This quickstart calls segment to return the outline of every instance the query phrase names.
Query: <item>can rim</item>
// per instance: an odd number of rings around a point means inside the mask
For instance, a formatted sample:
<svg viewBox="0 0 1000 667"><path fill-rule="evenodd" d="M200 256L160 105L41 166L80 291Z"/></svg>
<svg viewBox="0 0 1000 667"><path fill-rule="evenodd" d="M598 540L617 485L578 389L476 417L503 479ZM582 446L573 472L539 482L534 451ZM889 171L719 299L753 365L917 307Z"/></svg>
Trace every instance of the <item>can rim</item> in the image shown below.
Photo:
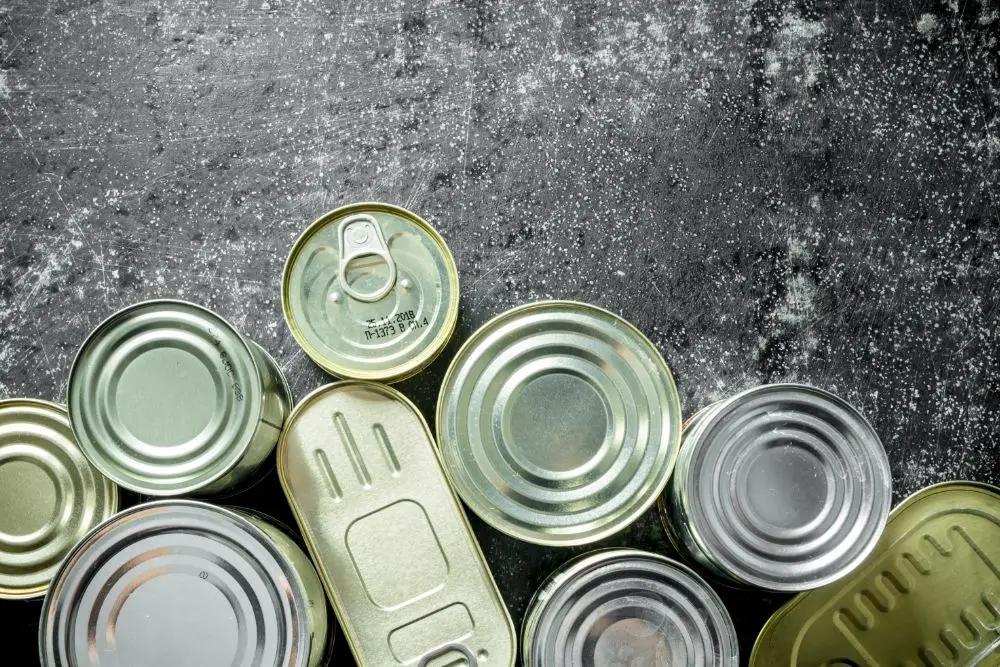
<svg viewBox="0 0 1000 667"><path fill-rule="evenodd" d="M681 437L681 411L679 395L674 377L663 355L652 341L637 327L620 315L596 305L568 299L553 299L522 304L495 315L473 331L455 353L441 381L435 412L435 426L439 435L444 432L446 397L445 389L454 380L459 360L501 321L521 316L532 311L555 307L564 307L587 310L612 318L653 352L654 362L667 379L666 392L672 401L672 416L665 413L664 422L676 436L662 467L667 471L654 493L600 530L573 537L548 538L536 531L527 530L480 513L466 500L466 505L482 520L495 529L511 537L534 544L553 547L586 545L614 535L632 523L652 506L662 494L672 474L679 454ZM452 472L442 457L442 467L451 487L457 488ZM439 450L442 446L434 440Z"/></svg>
<svg viewBox="0 0 1000 667"><path fill-rule="evenodd" d="M460 291L459 275L454 257L443 237L437 230L420 216L400 206L379 202L367 201L343 205L325 213L309 224L299 235L293 244L283 266L281 281L281 299L283 315L286 325L302 350L324 371L338 378L396 383L414 376L435 361L448 345L457 326ZM325 357L308 342L296 320L291 305L290 282L293 265L310 239L332 220L355 212L373 211L397 215L415 224L432 239L437 246L443 250L447 259L448 279L452 281L454 288L448 302L445 322L435 341L407 363L383 371L357 370L334 362Z"/></svg>

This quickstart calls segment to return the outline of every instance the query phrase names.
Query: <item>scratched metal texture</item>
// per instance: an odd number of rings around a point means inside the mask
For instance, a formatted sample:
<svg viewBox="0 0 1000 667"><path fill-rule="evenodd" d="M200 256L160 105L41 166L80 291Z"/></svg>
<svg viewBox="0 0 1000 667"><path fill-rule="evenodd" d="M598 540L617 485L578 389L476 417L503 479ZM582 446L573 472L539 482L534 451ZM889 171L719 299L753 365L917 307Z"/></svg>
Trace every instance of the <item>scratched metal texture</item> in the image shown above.
<svg viewBox="0 0 1000 667"><path fill-rule="evenodd" d="M676 374L686 412L763 381L804 381L833 390L857 404L874 421L891 458L896 500L929 483L956 478L998 482L998 300L998 173L1000 158L997 0L905 1L602 0L598 2L239 0L0 0L0 395L63 400L67 368L86 333L113 310L144 298L177 296L218 310L277 357L298 397L329 379L299 350L281 319L277 285L286 253L303 226L331 207L359 200L380 200L408 206L440 228L456 256L462 280L461 317L453 343L440 362L400 388L431 418L439 383L455 347L489 317L517 304L552 296L593 302L624 315L652 338ZM545 549L517 542L473 522L516 623L541 579L580 549ZM37 603L2 603L0 613L4 655L34 655ZM739 630L744 656L780 597L721 590ZM630 545L671 554L653 511L606 545ZM291 520L273 473L255 490L231 500ZM342 641L331 664L353 665Z"/></svg>

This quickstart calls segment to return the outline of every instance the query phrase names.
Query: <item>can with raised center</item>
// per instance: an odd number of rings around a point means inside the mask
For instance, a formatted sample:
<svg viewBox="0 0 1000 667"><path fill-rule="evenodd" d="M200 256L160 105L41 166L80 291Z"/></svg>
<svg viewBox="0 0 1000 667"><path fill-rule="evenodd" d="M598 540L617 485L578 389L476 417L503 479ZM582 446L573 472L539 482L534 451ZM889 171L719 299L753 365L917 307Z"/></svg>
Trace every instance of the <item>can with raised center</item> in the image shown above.
<svg viewBox="0 0 1000 667"><path fill-rule="evenodd" d="M541 587L529 605L522 628L522 660L524 667L564 667L568 666L613 667L624 665L641 665L645 667L738 667L738 644L732 620L718 596L701 578L686 566L661 556L633 549L609 549L590 553L572 560L554 573Z"/></svg>
<svg viewBox="0 0 1000 667"><path fill-rule="evenodd" d="M93 467L82 454L73 435L65 407L35 399L0 399L0 598L26 599L44 595L59 564L80 538L116 512L118 507L117 487Z"/></svg>
<svg viewBox="0 0 1000 667"><path fill-rule="evenodd" d="M293 410L278 447L278 470L283 488L355 657L361 667L405 666L414 667L513 667L516 655L516 638L513 625L459 502L446 482L430 432L420 413L402 394L387 386L361 381L344 381L316 389Z"/></svg>
<svg viewBox="0 0 1000 667"><path fill-rule="evenodd" d="M400 207L376 203L363 203L346 206L325 214L308 227L293 246L285 266L282 284L282 302L286 322L301 347L322 368L337 377L392 382L407 378L430 364L445 347L456 326L459 294L457 269L452 255L439 233L420 217Z"/></svg>
<svg viewBox="0 0 1000 667"><path fill-rule="evenodd" d="M875 430L856 408L829 392L803 385L775 384L751 389L700 411L687 423L678 462L662 505L665 527L678 549L713 574L730 583L781 592L794 592L820 587L849 573L873 550L884 528L891 501L891 478L887 457Z"/></svg>
<svg viewBox="0 0 1000 667"><path fill-rule="evenodd" d="M243 337L223 317L195 304L172 300L153 300L130 306L106 320L86 339L71 369L68 387L68 408L73 429L85 455L101 472L124 487L150 496L222 494L248 482L273 450L291 405L291 392L277 364L261 347Z"/></svg>
<svg viewBox="0 0 1000 667"><path fill-rule="evenodd" d="M323 657L327 631L327 613L321 583L305 555L285 534L253 517L197 501L167 500L141 505L120 513L85 537L63 563L43 604L39 639L41 667L203 667L264 665L286 667L317 667Z"/></svg>
<svg viewBox="0 0 1000 667"><path fill-rule="evenodd" d="M680 439L680 409L677 391L669 369L655 346L630 324L610 312L578 302L549 301L523 306L499 315L474 333L458 352L445 376L437 407L437 430L446 473L464 502L486 522L515 538L551 546L584 544L598 540L624 528L656 501L672 470Z"/></svg>

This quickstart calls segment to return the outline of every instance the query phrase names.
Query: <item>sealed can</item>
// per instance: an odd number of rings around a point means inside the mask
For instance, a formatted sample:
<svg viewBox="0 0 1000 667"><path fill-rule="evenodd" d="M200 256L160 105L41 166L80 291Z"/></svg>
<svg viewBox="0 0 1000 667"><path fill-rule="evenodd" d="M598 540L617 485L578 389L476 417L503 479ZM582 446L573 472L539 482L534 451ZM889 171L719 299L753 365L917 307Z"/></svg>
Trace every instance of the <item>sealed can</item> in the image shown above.
<svg viewBox="0 0 1000 667"><path fill-rule="evenodd" d="M440 234L423 219L400 207L377 203L358 203L332 210L311 224L295 243L286 262L282 282L282 302L286 322L301 347L322 369L338 377L393 382L412 376L432 362L441 353L454 331L457 320L459 290L456 263Z"/></svg>
<svg viewBox="0 0 1000 667"><path fill-rule="evenodd" d="M102 473L124 487L152 496L189 494L210 495L230 491L249 480L273 450L291 405L291 392L277 364L261 347L246 339L220 316L196 304L173 300L153 300L130 306L107 319L86 339L71 368L68 387L68 408L73 429L85 455Z"/></svg>
<svg viewBox="0 0 1000 667"><path fill-rule="evenodd" d="M894 509L876 549L853 573L834 584L798 595L772 616L759 635L749 662L751 667L813 667L819 665L881 667L898 666L943 667L1000 665L1000 489L973 482L949 482L919 490Z"/></svg>
<svg viewBox="0 0 1000 667"><path fill-rule="evenodd" d="M515 538L553 546L585 544L604 538L627 526L655 502L671 474L680 440L680 404L671 372L656 347L633 326L612 313L587 304L551 300L519 307L495 317L472 335L457 353L444 379L437 407L437 428L446 474L465 503L486 522Z"/></svg>
<svg viewBox="0 0 1000 667"><path fill-rule="evenodd" d="M779 384L759 386L707 407L692 418L686 428L677 465L662 505L668 533L682 553L728 583L782 592L796 592L823 586L848 574L871 553L883 531L891 502L891 478L887 456L873 427L855 407L831 393L805 385Z"/></svg>
<svg viewBox="0 0 1000 667"><path fill-rule="evenodd" d="M586 554L570 561L548 578L528 606L522 630L522 661L524 667L618 667L622 665L708 667L738 667L738 641L732 621L721 600L705 581L686 566L661 556L633 549L609 549Z"/></svg>
<svg viewBox="0 0 1000 667"><path fill-rule="evenodd" d="M118 488L93 467L82 454L74 438L65 407L36 399L0 399L0 598L23 599L43 596L61 561L77 542L95 526L114 514L118 507Z"/></svg>
<svg viewBox="0 0 1000 667"><path fill-rule="evenodd" d="M318 667L322 658L327 632L327 613L320 580L304 554L285 534L253 517L198 501L162 500L128 509L95 529L75 547L59 570L43 606L39 638L41 667L217 667L221 665L274 665L284 667Z"/></svg>
<svg viewBox="0 0 1000 667"><path fill-rule="evenodd" d="M431 434L417 408L393 388L363 381L346 381L319 388L300 402L293 411L278 447L278 470L281 483L354 655L362 667L401 665L416 667L513 667L516 654L516 638L513 625L477 542L458 501L446 481Z"/></svg>

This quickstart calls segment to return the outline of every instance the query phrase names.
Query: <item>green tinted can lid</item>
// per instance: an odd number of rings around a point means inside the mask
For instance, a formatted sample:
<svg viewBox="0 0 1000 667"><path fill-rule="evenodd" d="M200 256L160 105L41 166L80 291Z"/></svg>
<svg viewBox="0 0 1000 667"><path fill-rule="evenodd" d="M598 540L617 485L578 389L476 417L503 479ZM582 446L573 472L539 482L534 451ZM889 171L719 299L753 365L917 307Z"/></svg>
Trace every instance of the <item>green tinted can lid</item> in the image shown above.
<svg viewBox="0 0 1000 667"><path fill-rule="evenodd" d="M445 469L458 493L474 512L499 530L523 540L550 546L591 543L626 527L655 501L670 475L678 450L680 430L680 402L671 373L659 352L637 329L609 311L581 303L555 301L524 305L500 315L475 332L458 353L445 376L437 408L437 427Z"/></svg>
<svg viewBox="0 0 1000 667"><path fill-rule="evenodd" d="M29 399L0 400L0 598L28 598L44 595L60 562L82 536L114 513L118 505L117 487L89 464L76 444L65 409L55 404Z"/></svg>
<svg viewBox="0 0 1000 667"><path fill-rule="evenodd" d="M304 351L325 370L339 377L394 382L414 375L434 360L451 338L457 319L459 290L456 264L442 237L427 222L403 208L380 203L362 203L342 207L324 215L309 226L293 246L285 266L282 284L283 311L289 328Z"/></svg>
<svg viewBox="0 0 1000 667"><path fill-rule="evenodd" d="M168 495L194 492L232 471L247 450L260 423L263 405L261 372L246 341L228 322L205 308L184 301L156 300L133 305L108 318L90 335L79 352L69 375L68 406L73 430L87 458L108 477L127 488L148 495Z"/></svg>

